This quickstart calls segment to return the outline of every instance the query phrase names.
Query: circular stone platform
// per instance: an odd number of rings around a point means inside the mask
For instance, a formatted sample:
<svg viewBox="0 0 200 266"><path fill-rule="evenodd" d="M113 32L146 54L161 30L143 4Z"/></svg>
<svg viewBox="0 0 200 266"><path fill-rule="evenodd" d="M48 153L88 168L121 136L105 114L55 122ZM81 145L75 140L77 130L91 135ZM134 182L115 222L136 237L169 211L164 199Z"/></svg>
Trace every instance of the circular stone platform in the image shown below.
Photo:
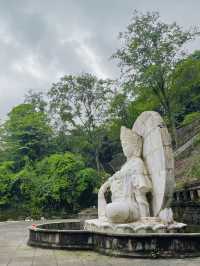
<svg viewBox="0 0 200 266"><path fill-rule="evenodd" d="M64 222L60 223L55 223L43 224L35 226L31 226L28 231L30 231L28 245L49 248L81 250L92 250L109 255L125 257L148 257L152 258L161 257L172 257L176 258L200 256L200 233L161 233L129 234L115 234L111 233L95 232L83 230L80 222Z"/></svg>

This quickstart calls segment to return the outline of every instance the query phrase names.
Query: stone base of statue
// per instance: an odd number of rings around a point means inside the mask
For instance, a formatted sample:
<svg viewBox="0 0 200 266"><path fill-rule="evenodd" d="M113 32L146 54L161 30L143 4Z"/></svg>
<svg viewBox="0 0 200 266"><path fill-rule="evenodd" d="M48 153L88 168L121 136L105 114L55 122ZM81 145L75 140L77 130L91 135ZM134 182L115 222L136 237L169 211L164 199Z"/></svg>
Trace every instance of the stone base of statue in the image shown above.
<svg viewBox="0 0 200 266"><path fill-rule="evenodd" d="M156 217L143 217L143 218L136 222L121 224L123 223L112 223L108 221L99 219L86 220L84 226L84 230L90 231L93 232L97 232L119 234L132 234L139 233L137 234L150 233L177 233L184 232L184 230L186 226L186 224L182 223L174 222L167 224L163 223L160 218Z"/></svg>

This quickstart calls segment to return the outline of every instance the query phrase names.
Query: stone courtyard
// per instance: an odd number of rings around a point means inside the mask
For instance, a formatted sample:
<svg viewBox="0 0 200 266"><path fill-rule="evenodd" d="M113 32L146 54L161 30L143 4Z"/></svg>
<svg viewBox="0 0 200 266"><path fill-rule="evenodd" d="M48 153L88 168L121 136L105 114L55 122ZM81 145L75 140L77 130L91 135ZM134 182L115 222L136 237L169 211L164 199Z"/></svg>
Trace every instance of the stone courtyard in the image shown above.
<svg viewBox="0 0 200 266"><path fill-rule="evenodd" d="M101 255L94 252L80 251L52 250L38 248L34 248L27 246L28 232L28 226L34 222L27 222L21 221L19 222L0 222L0 266L68 266L77 266L81 265L84 266L88 266L92 265L99 266L125 265L129 266L130 265L135 266L142 265L148 266L152 265L157 266L195 266L200 265L200 258L196 258L174 259L157 259L153 260L147 259L130 259L110 257Z"/></svg>

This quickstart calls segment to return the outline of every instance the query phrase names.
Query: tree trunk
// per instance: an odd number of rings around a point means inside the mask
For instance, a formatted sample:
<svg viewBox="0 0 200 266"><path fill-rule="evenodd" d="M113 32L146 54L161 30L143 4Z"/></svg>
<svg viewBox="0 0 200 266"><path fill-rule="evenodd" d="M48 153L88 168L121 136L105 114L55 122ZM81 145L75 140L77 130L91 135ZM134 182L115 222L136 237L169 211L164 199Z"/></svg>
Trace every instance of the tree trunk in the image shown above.
<svg viewBox="0 0 200 266"><path fill-rule="evenodd" d="M161 88L157 91L160 91L162 96L159 95L159 93L157 93L157 96L160 101L162 106L163 106L166 111L170 126L172 137L173 141L174 139L175 149L178 145L178 143L177 134L175 120L172 108L171 109L171 104L169 96L166 91L165 86L164 78L162 76L162 81L160 86L158 87Z"/></svg>
<svg viewBox="0 0 200 266"><path fill-rule="evenodd" d="M176 128L175 119L173 113L171 109L170 103L168 101L167 104L167 115L169 120L171 132L173 141L174 141L175 147L176 148L178 147L178 143L177 132Z"/></svg>
<svg viewBox="0 0 200 266"><path fill-rule="evenodd" d="M95 151L95 158L98 175L100 172L100 167L101 169L100 165L99 154L99 152L97 148Z"/></svg>

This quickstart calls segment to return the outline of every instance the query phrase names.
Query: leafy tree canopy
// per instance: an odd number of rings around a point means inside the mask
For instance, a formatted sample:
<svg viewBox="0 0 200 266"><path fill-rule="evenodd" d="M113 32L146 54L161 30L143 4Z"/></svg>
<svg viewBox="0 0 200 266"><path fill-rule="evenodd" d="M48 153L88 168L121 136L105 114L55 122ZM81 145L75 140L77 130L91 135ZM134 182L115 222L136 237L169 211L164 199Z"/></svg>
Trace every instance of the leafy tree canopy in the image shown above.
<svg viewBox="0 0 200 266"><path fill-rule="evenodd" d="M12 160L16 162L16 168L23 166L26 160L38 160L45 156L49 152L50 142L52 134L52 130L49 124L46 114L40 111L35 110L34 106L30 104L20 104L12 109L8 115L8 119L3 125L1 131L1 137L4 144L4 148L7 153L7 156Z"/></svg>
<svg viewBox="0 0 200 266"><path fill-rule="evenodd" d="M111 86L112 82L109 80L101 80L90 74L86 73L78 76L66 75L59 82L53 85L48 94L50 98L50 106L51 110L55 116L55 121L61 121L65 131L66 130L77 130L81 132L80 139L84 140L88 147L90 146L91 150L96 162L96 168L100 171L102 165L99 159L99 154L103 135L102 126L107 118L107 114L110 98L112 94ZM76 141L78 140L76 136Z"/></svg>
<svg viewBox="0 0 200 266"><path fill-rule="evenodd" d="M41 209L51 211L51 209L64 209L68 211L76 211L77 208L83 207L87 207L94 203L94 198L95 188L99 185L100 181L100 177L95 170L91 168L87 168L84 161L81 156L73 154L68 152L64 154L54 154L48 157L37 163L35 171L36 174L39 178L38 182L38 186L36 198L39 198L38 203Z"/></svg>
<svg viewBox="0 0 200 266"><path fill-rule="evenodd" d="M49 92L51 110L52 110L54 114L58 115L62 122L66 122L70 126L83 125L88 132L92 131L96 127L102 123L105 119L106 112L106 108L108 104L109 97L112 92L110 88L111 81L98 79L94 76L86 73L79 76L66 75L57 83L53 84L53 86Z"/></svg>

